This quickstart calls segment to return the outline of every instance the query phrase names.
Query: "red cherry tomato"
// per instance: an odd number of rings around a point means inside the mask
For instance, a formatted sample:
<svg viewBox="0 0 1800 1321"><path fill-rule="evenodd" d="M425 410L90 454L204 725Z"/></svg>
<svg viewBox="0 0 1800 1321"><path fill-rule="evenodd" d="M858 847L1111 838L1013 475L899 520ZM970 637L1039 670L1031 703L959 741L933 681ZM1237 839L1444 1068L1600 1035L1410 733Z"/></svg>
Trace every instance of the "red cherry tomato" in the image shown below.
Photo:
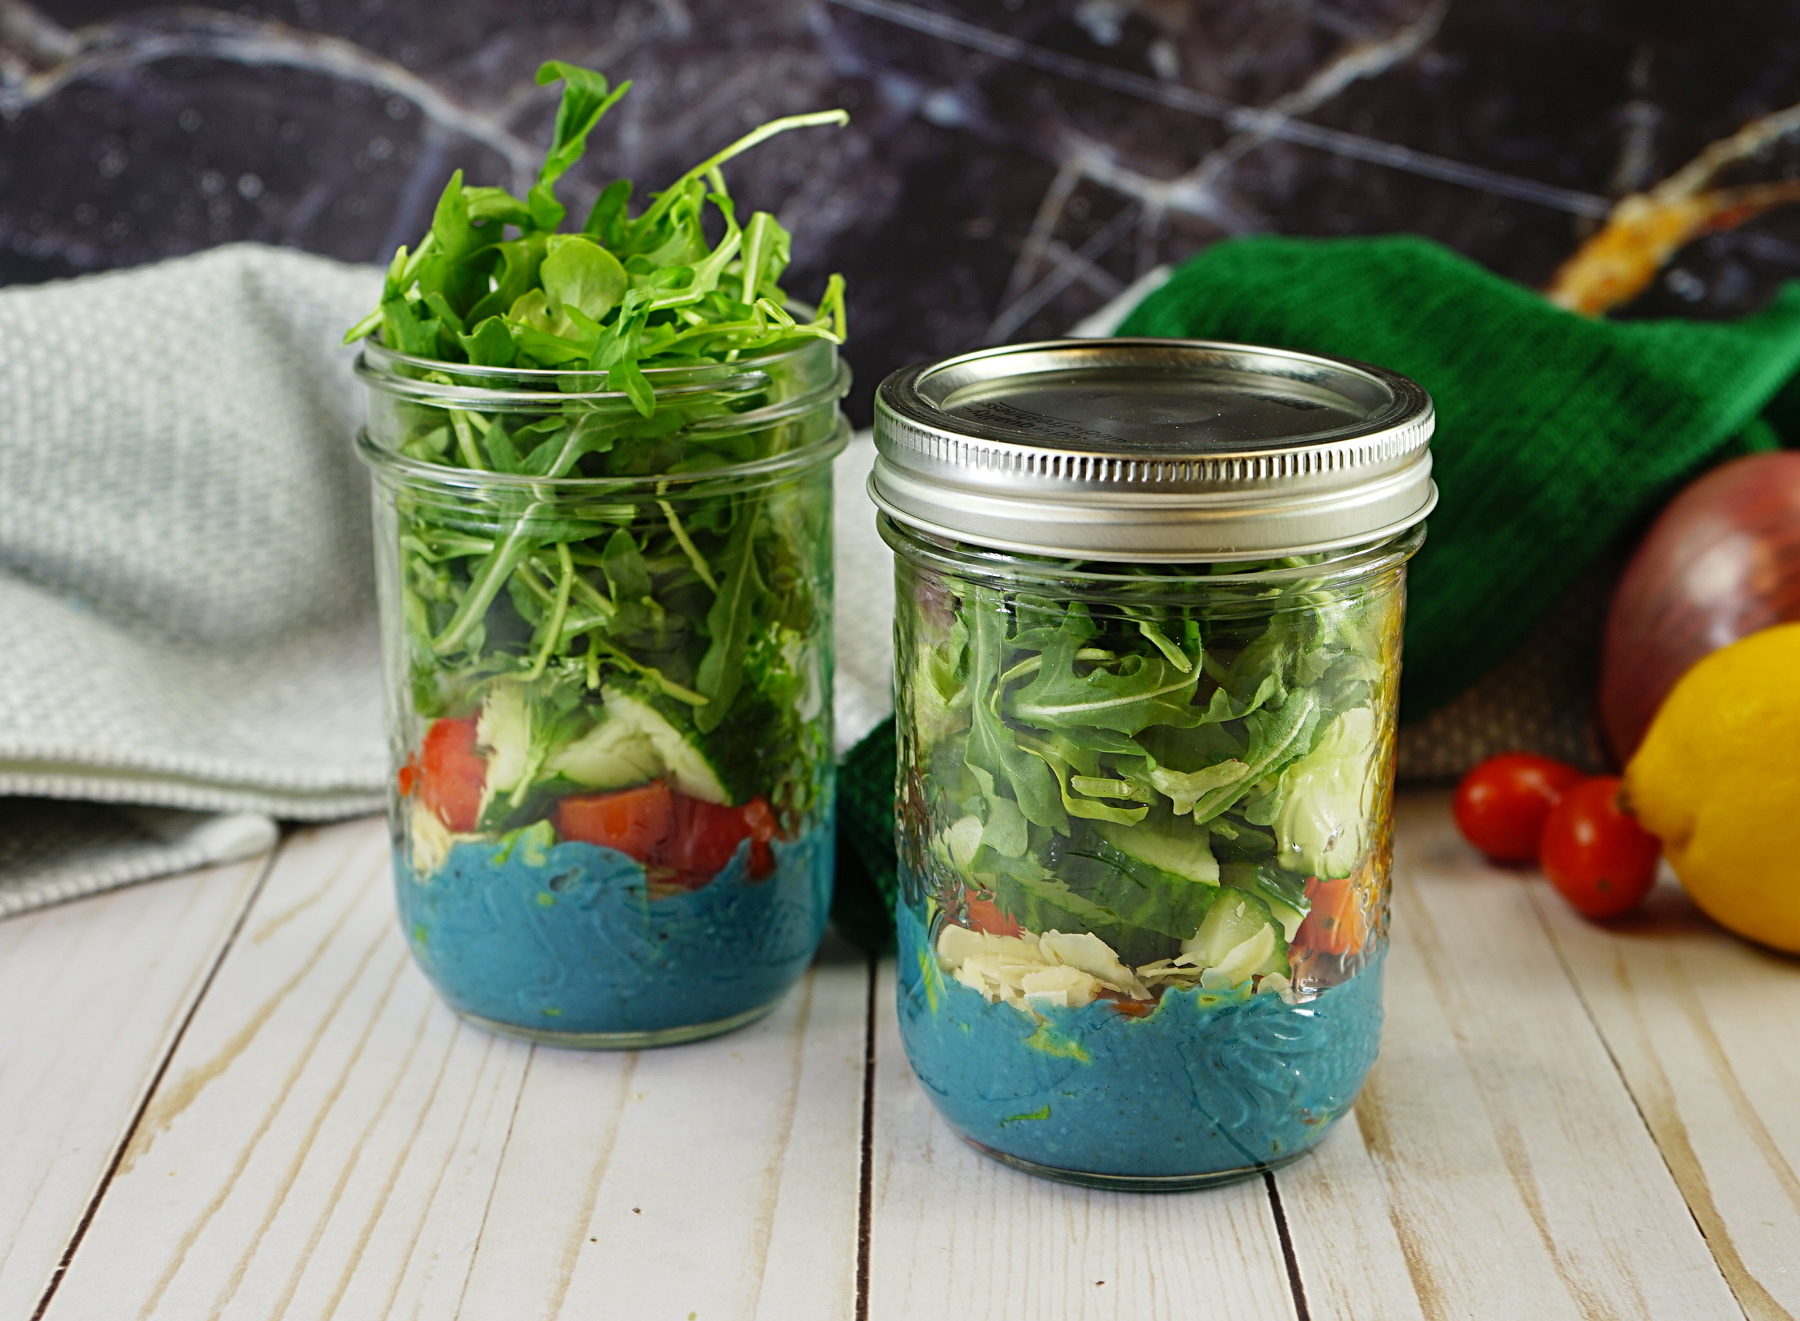
<svg viewBox="0 0 1800 1321"><path fill-rule="evenodd" d="M476 828L486 777L486 761L477 750L477 730L474 718L446 719L436 720L428 730L415 757L400 771L399 782L403 795L417 789L422 802L453 832L468 833Z"/></svg>
<svg viewBox="0 0 1800 1321"><path fill-rule="evenodd" d="M556 806L554 824L561 837L614 849L646 864L656 860L668 845L676 829L676 802L679 796L672 793L665 782L659 779L648 784L619 792L563 798Z"/></svg>
<svg viewBox="0 0 1800 1321"><path fill-rule="evenodd" d="M1551 758L1525 753L1507 753L1488 759L1469 772L1458 785L1453 801L1453 815L1462 837L1491 860L1506 863L1527 863L1537 860L1540 837L1552 806L1568 791L1586 777L1577 768Z"/></svg>
<svg viewBox="0 0 1800 1321"><path fill-rule="evenodd" d="M1621 805L1619 795L1621 780L1617 777L1596 777L1570 789L1550 811L1542 835L1539 860L1546 875L1571 906L1586 917L1599 918L1619 915L1638 904L1653 885L1661 845Z"/></svg>

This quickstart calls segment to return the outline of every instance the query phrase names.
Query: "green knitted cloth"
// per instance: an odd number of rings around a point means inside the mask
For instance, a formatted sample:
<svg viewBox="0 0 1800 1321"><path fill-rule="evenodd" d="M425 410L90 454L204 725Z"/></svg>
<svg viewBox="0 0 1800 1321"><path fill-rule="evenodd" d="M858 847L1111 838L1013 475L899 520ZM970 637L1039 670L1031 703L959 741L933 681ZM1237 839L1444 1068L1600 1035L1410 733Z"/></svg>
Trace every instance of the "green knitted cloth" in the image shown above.
<svg viewBox="0 0 1800 1321"><path fill-rule="evenodd" d="M1380 364L1417 380L1434 396L1438 418L1432 454L1441 500L1409 575L1402 718L1417 717L1455 696L1517 646L1589 562L1667 498L1688 474L1728 453L1775 447L1800 418L1800 389L1780 392L1800 368L1800 284L1788 284L1763 311L1734 322L1593 320L1573 314L1427 240L1398 237L1334 240L1257 237L1218 243L1189 261L1129 315L1118 334L1224 339L1322 352ZM892 730L884 726L850 754L845 766L837 916L851 938L877 943L893 893Z"/></svg>

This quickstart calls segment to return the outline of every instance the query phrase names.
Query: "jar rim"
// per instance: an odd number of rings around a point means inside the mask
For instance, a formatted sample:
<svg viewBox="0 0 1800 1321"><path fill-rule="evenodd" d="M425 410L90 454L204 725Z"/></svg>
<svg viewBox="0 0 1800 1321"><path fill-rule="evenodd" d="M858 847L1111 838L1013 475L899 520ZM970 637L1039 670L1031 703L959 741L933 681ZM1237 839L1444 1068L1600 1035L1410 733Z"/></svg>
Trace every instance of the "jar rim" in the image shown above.
<svg viewBox="0 0 1800 1321"><path fill-rule="evenodd" d="M688 472L617 476L548 477L488 471L415 459L382 446L362 427L354 438L359 458L382 478L412 486L464 493L499 490L530 491L546 495L621 495L639 491L646 495L688 498L708 492L712 485L721 483L740 488L747 482L766 486L805 469L832 462L846 447L852 433L847 419L838 411L831 433L818 441L759 459Z"/></svg>
<svg viewBox="0 0 1800 1321"><path fill-rule="evenodd" d="M595 369L490 367L422 357L392 349L372 338L364 342L353 369L365 384L414 399L447 404L482 401L489 407L511 405L537 406L575 402L631 404L625 391L604 389L609 372ZM824 339L808 338L787 349L720 363L695 363L641 368L657 398L672 398L695 393L711 393L726 388L747 392L769 384L767 369L827 349L835 358L837 346ZM400 373L401 366L426 373L483 380L523 382L540 388L505 389L495 386L434 382ZM564 382L592 385L599 388L569 390L561 387Z"/></svg>
<svg viewBox="0 0 1800 1321"><path fill-rule="evenodd" d="M1254 562L1216 558L1154 563L1155 575L1140 571L1150 565L1096 558L1059 558L1017 553L971 541L941 537L883 511L876 516L879 535L898 556L942 571L984 580L988 584L1016 589L1023 579L1060 584L1070 593L1103 592L1155 583L1174 593L1263 586L1306 590L1333 582L1375 575L1407 563L1423 544L1427 529L1422 522L1350 545L1299 555L1265 555ZM1268 561L1302 558L1311 562L1264 567ZM1177 571L1191 565L1197 571L1185 574ZM1255 564L1254 568L1238 569L1240 564Z"/></svg>

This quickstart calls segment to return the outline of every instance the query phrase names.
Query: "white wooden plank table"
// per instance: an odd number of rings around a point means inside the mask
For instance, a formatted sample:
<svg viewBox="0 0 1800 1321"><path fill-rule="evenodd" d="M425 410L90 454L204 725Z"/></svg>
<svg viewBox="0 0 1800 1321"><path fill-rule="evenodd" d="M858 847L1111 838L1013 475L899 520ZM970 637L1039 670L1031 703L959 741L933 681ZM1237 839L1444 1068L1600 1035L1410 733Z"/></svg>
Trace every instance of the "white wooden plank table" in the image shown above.
<svg viewBox="0 0 1800 1321"><path fill-rule="evenodd" d="M835 1320L1074 1318L1800 1318L1800 963L1733 941L1666 884L1642 914L1603 928L1574 917L1536 876L1487 868L1456 840L1442 795L1402 798L1384 1051L1361 1101L1313 1156L1273 1176L1213 1192L1155 1197L1093 1192L1036 1181L977 1156L940 1124L908 1071L892 1019L892 973L835 943L768 1020L715 1041L639 1054L577 1054L496 1039L458 1022L412 969L393 920L385 830L374 820L294 833L273 860L158 882L0 924L0 1321L255 1318Z"/></svg>

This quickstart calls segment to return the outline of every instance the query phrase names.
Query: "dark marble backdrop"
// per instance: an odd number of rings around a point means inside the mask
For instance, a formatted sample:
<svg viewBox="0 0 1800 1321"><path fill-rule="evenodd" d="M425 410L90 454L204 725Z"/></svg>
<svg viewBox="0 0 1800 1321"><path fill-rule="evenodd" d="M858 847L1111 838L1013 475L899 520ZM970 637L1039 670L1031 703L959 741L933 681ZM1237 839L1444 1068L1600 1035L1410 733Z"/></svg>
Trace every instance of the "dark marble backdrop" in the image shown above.
<svg viewBox="0 0 1800 1321"><path fill-rule="evenodd" d="M548 130L556 93L531 84L535 66L549 56L590 64L637 85L602 130L578 186L626 173L651 188L754 123L776 114L843 105L853 126L784 137L730 167L734 189L796 232L797 292L815 291L833 269L848 276L861 415L872 383L896 364L987 342L1057 333L1150 269L1231 233L1423 232L1518 280L1542 284L1618 195L1653 183L1750 117L1800 101L1800 4L1752 0L685 0L281 0L226 6L150 6L123 0L0 0L0 281L35 281L249 238L372 262L422 230L444 176L460 165L476 181L522 185ZM1627 313L1729 315L1753 306L1800 268L1800 207L1689 246ZM1800 174L1800 143L1735 168L1731 181Z"/></svg>

